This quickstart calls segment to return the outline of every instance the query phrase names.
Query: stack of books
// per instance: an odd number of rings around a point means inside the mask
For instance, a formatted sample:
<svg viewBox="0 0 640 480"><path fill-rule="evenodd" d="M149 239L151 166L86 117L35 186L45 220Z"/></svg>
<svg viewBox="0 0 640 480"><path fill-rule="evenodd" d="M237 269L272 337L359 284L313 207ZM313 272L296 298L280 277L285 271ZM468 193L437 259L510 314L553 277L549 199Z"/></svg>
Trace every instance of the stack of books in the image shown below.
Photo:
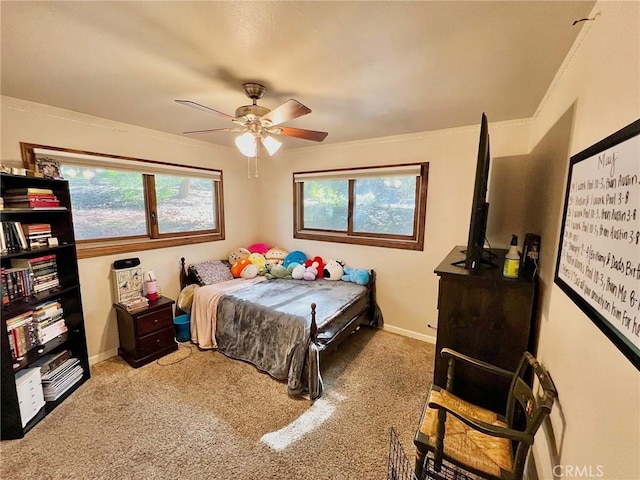
<svg viewBox="0 0 640 480"><path fill-rule="evenodd" d="M3 252L16 252L30 248L20 222L12 221L3 221L0 231L0 246Z"/></svg>
<svg viewBox="0 0 640 480"><path fill-rule="evenodd" d="M6 320L7 332L11 354L14 359L21 359L32 348L38 344L33 324L33 311L30 310Z"/></svg>
<svg viewBox="0 0 640 480"><path fill-rule="evenodd" d="M4 197L4 204L5 208L16 208L20 209L25 208L32 209L65 208L60 206L58 198L54 195L53 190L45 188L28 187L26 188L6 189Z"/></svg>
<svg viewBox="0 0 640 480"><path fill-rule="evenodd" d="M63 316L63 309L58 301L49 301L37 306L33 311L32 318L37 344L43 345L60 335L68 331Z"/></svg>
<svg viewBox="0 0 640 480"><path fill-rule="evenodd" d="M142 296L134 297L127 299L123 299L120 303L127 311L131 312L142 309L148 307L149 303L147 298Z"/></svg>
<svg viewBox="0 0 640 480"><path fill-rule="evenodd" d="M47 223L37 223L33 224L22 224L22 228L26 241L30 248L39 248L48 246L48 239L52 237L51 230L51 225Z"/></svg>
<svg viewBox="0 0 640 480"><path fill-rule="evenodd" d="M55 288L60 287L55 253L41 256L27 259L32 272L33 291L35 294Z"/></svg>
<svg viewBox="0 0 640 480"><path fill-rule="evenodd" d="M71 351L67 350L63 350L56 353L47 354L42 356L36 360L30 365L33 367L40 367L41 376L55 369L59 366L65 361L71 358Z"/></svg>
<svg viewBox="0 0 640 480"><path fill-rule="evenodd" d="M12 263L12 267L4 267L0 268L0 274L2 289L2 303L6 304L12 301L29 297L33 292L32 276L30 266L20 266Z"/></svg>
<svg viewBox="0 0 640 480"><path fill-rule="evenodd" d="M75 384L82 379L83 374L83 370L78 358L68 358L55 368L41 375L44 397L45 401L55 401Z"/></svg>

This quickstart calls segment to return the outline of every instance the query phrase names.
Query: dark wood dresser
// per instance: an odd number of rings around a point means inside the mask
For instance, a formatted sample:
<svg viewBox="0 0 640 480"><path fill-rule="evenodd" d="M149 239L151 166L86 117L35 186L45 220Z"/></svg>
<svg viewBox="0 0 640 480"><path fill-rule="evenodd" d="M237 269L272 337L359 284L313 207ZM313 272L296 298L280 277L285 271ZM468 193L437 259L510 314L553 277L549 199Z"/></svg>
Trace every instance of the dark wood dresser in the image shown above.
<svg viewBox="0 0 640 480"><path fill-rule="evenodd" d="M139 367L178 349L173 322L173 308L174 300L164 297L160 297L155 300L149 300L149 307L132 312L130 312L118 304L114 304L116 310L120 345L117 352L122 358L135 368Z"/></svg>
<svg viewBox="0 0 640 480"><path fill-rule="evenodd" d="M464 259L464 246L456 246L436 269L435 273L439 276L438 323L434 377L434 383L444 388L446 384L447 363L438 353L446 347L511 371L515 370L525 349L535 355L537 329L534 321L535 313L537 283L535 279L508 279L503 277L502 272L506 250L493 250L495 266L483 265L478 271L470 271L453 264ZM468 401L503 414L510 381L457 363L454 393Z"/></svg>

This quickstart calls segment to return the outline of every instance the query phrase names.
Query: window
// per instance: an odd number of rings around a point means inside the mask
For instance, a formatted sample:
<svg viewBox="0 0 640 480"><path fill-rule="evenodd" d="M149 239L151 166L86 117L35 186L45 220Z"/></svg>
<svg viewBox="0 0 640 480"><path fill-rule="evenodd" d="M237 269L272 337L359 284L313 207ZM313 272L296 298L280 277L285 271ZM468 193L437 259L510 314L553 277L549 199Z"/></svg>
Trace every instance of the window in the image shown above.
<svg viewBox="0 0 640 480"><path fill-rule="evenodd" d="M294 238L417 250L423 250L428 174L428 163L294 173Z"/></svg>
<svg viewBox="0 0 640 480"><path fill-rule="evenodd" d="M224 239L223 205L222 198L222 172L218 170L181 166L157 162L27 144L21 144L26 165L30 167L43 158L60 164L60 175L69 182L75 235L79 258L205 242Z"/></svg>

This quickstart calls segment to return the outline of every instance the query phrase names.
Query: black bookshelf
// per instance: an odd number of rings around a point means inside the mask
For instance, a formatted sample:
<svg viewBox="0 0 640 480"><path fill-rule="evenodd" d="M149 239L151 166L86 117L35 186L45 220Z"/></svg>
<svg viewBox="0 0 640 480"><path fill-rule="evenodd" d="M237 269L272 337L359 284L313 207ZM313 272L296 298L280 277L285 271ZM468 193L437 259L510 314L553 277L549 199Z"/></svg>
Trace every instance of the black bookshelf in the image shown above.
<svg viewBox="0 0 640 480"><path fill-rule="evenodd" d="M11 268L13 259L35 259L42 256L55 254L55 261L59 285L41 292L4 300L1 308L2 318L0 322L0 373L2 401L1 406L1 440L21 438L32 428L90 378L86 336L80 290L69 187L67 181L4 174L0 176L2 197L6 198L6 191L10 189L43 188L52 190L60 203L60 207L49 209L7 208L7 202L1 212L2 222L19 222L23 224L47 223L51 225L51 236L58 240L58 245L35 248L14 248L10 251L2 251L1 262L3 269ZM16 373L29 368L44 355L57 353L68 349L72 356L79 360L83 371L82 378L54 401L48 401L23 427L19 405ZM33 346L16 359L12 353L7 326L7 321L48 301L60 302L67 331L42 345Z"/></svg>

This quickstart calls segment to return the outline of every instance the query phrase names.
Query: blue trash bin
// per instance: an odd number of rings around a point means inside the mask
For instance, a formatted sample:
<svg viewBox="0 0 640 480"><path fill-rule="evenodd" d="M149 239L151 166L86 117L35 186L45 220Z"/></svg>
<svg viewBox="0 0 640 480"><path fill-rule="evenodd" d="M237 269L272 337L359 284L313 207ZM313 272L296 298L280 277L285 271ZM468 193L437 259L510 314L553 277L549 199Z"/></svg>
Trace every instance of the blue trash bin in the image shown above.
<svg viewBox="0 0 640 480"><path fill-rule="evenodd" d="M176 340L179 342L186 342L191 339L190 330L190 314L184 314L178 316L174 318L174 323L176 335Z"/></svg>

